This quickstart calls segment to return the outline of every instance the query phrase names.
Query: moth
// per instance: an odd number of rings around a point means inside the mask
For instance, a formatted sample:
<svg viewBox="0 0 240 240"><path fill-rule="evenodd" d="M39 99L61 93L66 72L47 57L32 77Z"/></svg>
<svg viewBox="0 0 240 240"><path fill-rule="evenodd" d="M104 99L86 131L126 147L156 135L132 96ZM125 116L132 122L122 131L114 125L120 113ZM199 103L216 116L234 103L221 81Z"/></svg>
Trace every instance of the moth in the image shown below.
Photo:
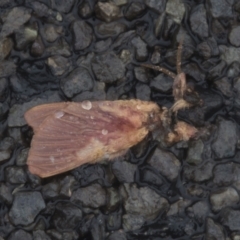
<svg viewBox="0 0 240 240"><path fill-rule="evenodd" d="M28 124L33 128L34 134L31 144L27 161L30 172L44 178L65 172L87 163L95 163L107 159L113 159L126 153L128 149L135 145L145 138L150 131L158 130L165 135L165 141L171 144L181 140L188 140L196 136L198 130L193 126L181 121L172 122L172 113L176 113L179 109L192 106L194 103L183 98L191 92L194 96L198 96L195 92L187 87L185 75L179 70L176 76L168 70L150 65L143 64L142 67L148 67L162 71L174 77L173 92L175 103L172 108L168 109L160 106L153 102L143 101L135 99L129 100L103 101L64 102L47 104L40 105L32 108L25 113L25 118ZM181 60L177 59L178 65ZM179 46L178 53L181 49Z"/></svg>

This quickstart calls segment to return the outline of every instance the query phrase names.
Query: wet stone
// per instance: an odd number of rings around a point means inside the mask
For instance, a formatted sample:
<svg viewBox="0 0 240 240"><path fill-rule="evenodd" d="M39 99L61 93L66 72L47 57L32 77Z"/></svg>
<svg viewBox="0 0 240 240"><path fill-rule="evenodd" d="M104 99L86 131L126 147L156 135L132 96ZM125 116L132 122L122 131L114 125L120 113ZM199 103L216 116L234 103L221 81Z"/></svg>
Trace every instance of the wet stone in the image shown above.
<svg viewBox="0 0 240 240"><path fill-rule="evenodd" d="M131 20L135 19L139 17L143 14L145 9L145 5L143 3L137 2L132 2L127 9L124 15L126 19Z"/></svg>
<svg viewBox="0 0 240 240"><path fill-rule="evenodd" d="M233 82L234 86L235 93L234 98L234 102L237 107L240 108L240 79L239 77L233 80L235 81Z"/></svg>
<svg viewBox="0 0 240 240"><path fill-rule="evenodd" d="M203 162L203 164L196 166L198 167L194 167L188 166L184 167L184 175L186 178L195 182L201 182L209 180L212 176L213 175L212 170L214 166L214 165L212 162L208 161L207 162Z"/></svg>
<svg viewBox="0 0 240 240"><path fill-rule="evenodd" d="M206 202L202 201L198 201L190 207L187 208L187 212L188 216L194 219L197 219L199 223L204 223L207 216L209 212L209 204Z"/></svg>
<svg viewBox="0 0 240 240"><path fill-rule="evenodd" d="M13 204L11 210L10 208L9 216L13 224L16 225L20 224L25 226L28 225L33 222L35 218L39 213L39 212L45 208L45 203L40 193L35 191L31 191L33 192L18 192L14 195L14 199Z"/></svg>
<svg viewBox="0 0 240 240"><path fill-rule="evenodd" d="M240 47L240 26L238 25L239 26L234 26L231 30L229 34L229 40L232 45L236 47Z"/></svg>
<svg viewBox="0 0 240 240"><path fill-rule="evenodd" d="M121 15L122 15L119 7L113 2L97 2L96 7L95 5L95 10L96 16L100 19L105 21L106 22L111 22L121 17Z"/></svg>
<svg viewBox="0 0 240 240"><path fill-rule="evenodd" d="M103 37L114 37L118 36L121 33L125 31L126 31L126 25L122 23L118 22L113 22L107 23L104 22L100 23L95 26L95 30L97 34Z"/></svg>
<svg viewBox="0 0 240 240"><path fill-rule="evenodd" d="M239 76L240 72L240 63L238 62L233 62L229 67L228 69L227 76L231 78L234 78Z"/></svg>
<svg viewBox="0 0 240 240"><path fill-rule="evenodd" d="M147 45L139 36L134 38L131 41L131 42L133 45L135 49L135 56L138 61L145 61L147 58L148 56Z"/></svg>
<svg viewBox="0 0 240 240"><path fill-rule="evenodd" d="M0 183L0 199L5 202L5 203L9 205L11 204L13 200L12 191L10 187L4 183Z"/></svg>
<svg viewBox="0 0 240 240"><path fill-rule="evenodd" d="M136 90L136 98L144 101L150 101L151 90L149 86L147 84L137 83L136 88L135 86Z"/></svg>
<svg viewBox="0 0 240 240"><path fill-rule="evenodd" d="M219 51L218 46L216 40L212 37L209 38L205 41L204 41L199 44L198 44L197 48L198 52L200 55L201 56L205 59L209 59L210 57L219 55L220 52Z"/></svg>
<svg viewBox="0 0 240 240"><path fill-rule="evenodd" d="M230 208L226 208L222 210L220 214L221 223L225 226L229 228L230 231L240 231L240 211L238 210L234 210Z"/></svg>
<svg viewBox="0 0 240 240"><path fill-rule="evenodd" d="M229 98L232 97L232 86L229 79L226 77L223 78L218 80L214 82L214 84L216 87L218 89L227 97Z"/></svg>
<svg viewBox="0 0 240 240"><path fill-rule="evenodd" d="M130 162L120 161L114 161L112 165L112 169L113 173L117 178L119 182L124 183L124 182L127 183L134 182L134 178L135 172L137 168L137 165L129 163Z"/></svg>
<svg viewBox="0 0 240 240"><path fill-rule="evenodd" d="M60 188L59 183L55 182L51 182L47 184L42 187L42 192L41 190L44 199L48 199L56 197L60 194L59 193Z"/></svg>
<svg viewBox="0 0 240 240"><path fill-rule="evenodd" d="M79 5L78 12L79 16L84 17L82 18L87 18L91 16L93 12L93 10L90 5L88 1L86 0L82 2L83 3Z"/></svg>
<svg viewBox="0 0 240 240"><path fill-rule="evenodd" d="M145 220L143 216L138 216L130 214L124 214L122 217L122 221L123 229L126 231L132 231L140 229L144 224Z"/></svg>
<svg viewBox="0 0 240 240"><path fill-rule="evenodd" d="M179 160L170 152L156 148L152 156L148 162L154 169L158 171L169 180L171 181L175 181L177 177L180 170L181 164Z"/></svg>
<svg viewBox="0 0 240 240"><path fill-rule="evenodd" d="M225 237L223 231L223 227L219 224L215 223L211 218L207 218L206 225L206 239L212 239L225 240Z"/></svg>
<svg viewBox="0 0 240 240"><path fill-rule="evenodd" d="M54 42L60 35L64 34L64 31L62 26L56 26L52 24L48 25L45 25L44 28L44 38L49 42Z"/></svg>
<svg viewBox="0 0 240 240"><path fill-rule="evenodd" d="M184 16L185 12L185 7L181 0L168 0L167 2L166 9L166 13L172 16L173 20L177 23L180 24Z"/></svg>
<svg viewBox="0 0 240 240"><path fill-rule="evenodd" d="M46 91L48 92L42 93L41 98L35 98L28 102L26 102L22 104L15 104L11 107L8 118L8 126L11 127L20 127L26 125L26 122L24 118L24 113L28 110L33 107L41 104L54 102L58 102L61 100L58 94L51 91Z"/></svg>
<svg viewBox="0 0 240 240"><path fill-rule="evenodd" d="M34 42L32 44L31 49L30 51L32 56L37 57L41 56L44 52L45 48L41 38L39 35Z"/></svg>
<svg viewBox="0 0 240 240"><path fill-rule="evenodd" d="M79 20L73 22L72 27L74 38L74 49L78 51L80 50L84 50L86 48L90 45L92 41L93 33L91 26L87 23L83 21Z"/></svg>
<svg viewBox="0 0 240 240"><path fill-rule="evenodd" d="M107 240L127 240L127 237L125 232L121 230L117 231L116 231L112 233L108 236Z"/></svg>
<svg viewBox="0 0 240 240"><path fill-rule="evenodd" d="M75 95L85 91L89 91L92 90L93 86L93 82L92 78L87 69L86 69L82 67L77 67L79 68L74 69L69 75L62 79L61 80L60 85L61 83L61 87L65 95L69 98L71 98Z"/></svg>
<svg viewBox="0 0 240 240"><path fill-rule="evenodd" d="M1 61L0 64L0 78L8 77L12 75L16 72L16 66L14 62L10 60L4 60L6 61Z"/></svg>
<svg viewBox="0 0 240 240"><path fill-rule="evenodd" d="M120 195L118 191L119 190L112 187L111 188L107 188L107 200L106 209L111 212L116 210L119 206L121 204L121 200Z"/></svg>
<svg viewBox="0 0 240 240"><path fill-rule="evenodd" d="M65 13L69 13L74 4L75 0L51 0L51 4L53 9L57 9L60 12Z"/></svg>
<svg viewBox="0 0 240 240"><path fill-rule="evenodd" d="M33 231L33 239L36 240L51 240L50 236L46 234L44 230L35 230L37 231Z"/></svg>
<svg viewBox="0 0 240 240"><path fill-rule="evenodd" d="M201 37L208 37L208 25L207 21L206 10L203 4L200 4L192 10L190 18L190 23L192 31L196 34Z"/></svg>
<svg viewBox="0 0 240 240"><path fill-rule="evenodd" d="M141 181L147 183L151 185L154 185L158 187L162 185L163 183L163 182L160 176L156 173L150 170L146 169L145 169L142 174L142 176Z"/></svg>
<svg viewBox="0 0 240 240"><path fill-rule="evenodd" d="M68 231L76 228L82 220L82 212L80 208L71 203L65 203L61 202L56 204L56 208L53 216L53 220L54 224L57 229L61 229L67 231L68 229Z"/></svg>
<svg viewBox="0 0 240 240"><path fill-rule="evenodd" d="M190 63L186 65L183 68L183 72L188 75L194 78L196 81L201 82L199 81L204 81L206 78L206 74L199 68L197 64L194 63Z"/></svg>
<svg viewBox="0 0 240 240"><path fill-rule="evenodd" d="M234 62L237 61L235 62L240 62L240 47L236 48L238 47L228 47L224 45L220 45L219 47L221 55L221 59L225 61L229 65Z"/></svg>
<svg viewBox="0 0 240 240"><path fill-rule="evenodd" d="M184 213L186 209L191 203L191 201L187 199L181 199L176 202L172 204L171 205L168 212L167 211L167 216L178 215L180 215Z"/></svg>
<svg viewBox="0 0 240 240"><path fill-rule="evenodd" d="M102 52L107 51L110 47L112 43L112 40L113 39L109 38L108 39L96 42L94 48L96 52Z"/></svg>
<svg viewBox="0 0 240 240"><path fill-rule="evenodd" d="M169 206L169 205L166 199L157 194L156 192L151 189L147 187L143 187L137 188L135 184L125 184L121 187L120 191L123 198L123 204L127 215L130 216L134 217L137 219L143 217L140 221L142 223L145 221L154 220L158 215L161 211L166 210Z"/></svg>
<svg viewBox="0 0 240 240"><path fill-rule="evenodd" d="M112 83L124 77L125 71L125 67L123 63L117 56L114 52L108 52L100 55L96 55L92 61L92 67L95 75L98 80L102 82L108 83Z"/></svg>
<svg viewBox="0 0 240 240"><path fill-rule="evenodd" d="M8 94L8 80L5 78L0 78L0 101L4 101L6 98Z"/></svg>
<svg viewBox="0 0 240 240"><path fill-rule="evenodd" d="M237 192L234 188L229 187L229 188L222 189L216 192L212 192L210 196L210 200L212 207L213 211L219 211L224 208L228 206L236 205L239 201L239 196Z"/></svg>
<svg viewBox="0 0 240 240"><path fill-rule="evenodd" d="M3 38L5 39L0 39L0 59L1 61L7 57L11 51L13 47L13 41L9 38Z"/></svg>
<svg viewBox="0 0 240 240"><path fill-rule="evenodd" d="M204 149L204 145L201 139L200 140L192 141L189 143L189 147L186 160L189 164L197 165L201 163L202 161L202 154Z"/></svg>
<svg viewBox="0 0 240 240"><path fill-rule="evenodd" d="M58 55L50 57L49 57L46 62L50 69L53 75L58 76L60 76L67 72L71 66L71 62L70 64L69 59Z"/></svg>
<svg viewBox="0 0 240 240"><path fill-rule="evenodd" d="M136 34L135 30L129 30L131 31L124 32L120 34L119 35L117 39L115 41L113 45L113 47L114 49L124 45L128 43Z"/></svg>
<svg viewBox="0 0 240 240"><path fill-rule="evenodd" d="M226 67L226 65L225 61L222 61L220 62L216 65L210 69L209 70L208 75L208 79L211 80L219 79L220 76L222 76L224 71Z"/></svg>
<svg viewBox="0 0 240 240"><path fill-rule="evenodd" d="M144 0L145 4L152 10L158 13L162 13L165 9L166 5L166 0L158 1L160 0Z"/></svg>
<svg viewBox="0 0 240 240"><path fill-rule="evenodd" d="M17 230L11 233L9 237L8 236L8 240L18 240L22 239L27 240L32 240L32 235L29 233L21 229L20 229L18 230Z"/></svg>
<svg viewBox="0 0 240 240"><path fill-rule="evenodd" d="M24 166L26 164L29 150L29 148L24 148L26 149L22 149L19 154L18 154L16 158L16 162L17 166Z"/></svg>
<svg viewBox="0 0 240 240"><path fill-rule="evenodd" d="M209 0L210 4L210 10L214 18L217 18L222 17L220 18L229 17L229 18L233 17L232 7L233 3L233 1L223 0Z"/></svg>
<svg viewBox="0 0 240 240"><path fill-rule="evenodd" d="M235 123L229 120L221 119L219 119L217 123L217 127L218 127L216 134L215 132L214 140L212 144L212 149L217 159L227 158L230 157L234 156L236 150L236 146L238 139L237 128Z"/></svg>
<svg viewBox="0 0 240 240"><path fill-rule="evenodd" d="M13 33L13 32L17 30L23 25L30 19L32 10L24 7L14 7L8 14L5 20L0 33L0 38L3 38Z"/></svg>
<svg viewBox="0 0 240 240"><path fill-rule="evenodd" d="M0 146L0 162L7 160L11 157L12 152L14 145L14 139L10 137L7 137L2 140L1 139Z"/></svg>
<svg viewBox="0 0 240 240"><path fill-rule="evenodd" d="M72 192L74 188L74 185L77 183L74 177L72 176L66 176L62 181L61 179L60 186L60 195L67 196L65 197L70 197L72 196Z"/></svg>
<svg viewBox="0 0 240 240"><path fill-rule="evenodd" d="M172 89L173 83L173 79L165 74L161 73L152 80L151 79L150 86L150 87L154 89L155 90L166 93L171 91Z"/></svg>
<svg viewBox="0 0 240 240"><path fill-rule="evenodd" d="M15 184L21 184L26 183L27 179L27 175L23 169L22 167L17 167L13 166L15 167L9 167L5 169L5 174L6 178L10 183Z"/></svg>
<svg viewBox="0 0 240 240"><path fill-rule="evenodd" d="M106 203L106 190L103 188L98 184L93 184L89 186L84 188L80 188L73 192L72 196L70 200L73 202L78 204L81 203L85 206L88 207L94 208L98 208L105 205ZM94 199L93 197L94 195Z"/></svg>
<svg viewBox="0 0 240 240"><path fill-rule="evenodd" d="M53 45L48 47L47 49L46 47L46 53L50 55L60 55L64 57L68 57L72 55L72 53L69 45L64 38L63 39L62 37L58 39Z"/></svg>
<svg viewBox="0 0 240 240"><path fill-rule="evenodd" d="M141 67L135 67L134 70L134 74L137 80L141 81L139 82L147 83L148 81L148 77L146 69Z"/></svg>
<svg viewBox="0 0 240 240"><path fill-rule="evenodd" d="M216 184L221 187L222 186L227 186L231 185L234 180L234 173L236 169L236 168L235 164L231 163L227 163L225 164L220 164L216 165L214 169L213 170L213 177L214 175L213 182Z"/></svg>

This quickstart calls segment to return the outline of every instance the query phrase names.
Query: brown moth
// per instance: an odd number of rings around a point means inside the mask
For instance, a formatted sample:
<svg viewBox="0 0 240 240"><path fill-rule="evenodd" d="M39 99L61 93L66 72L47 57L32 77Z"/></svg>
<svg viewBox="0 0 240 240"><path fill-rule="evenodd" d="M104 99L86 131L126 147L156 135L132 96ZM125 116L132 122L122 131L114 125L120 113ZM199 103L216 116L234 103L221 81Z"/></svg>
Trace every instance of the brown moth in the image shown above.
<svg viewBox="0 0 240 240"><path fill-rule="evenodd" d="M152 102L137 100L95 101L97 102L85 101L77 103L69 102L46 104L34 107L25 113L25 118L28 124L33 128L34 134L31 144L27 162L30 172L44 178L65 172L87 163L95 163L105 159L113 159L126 153L127 150L141 141L151 131L158 128L165 136L166 143L173 143L182 140L188 140L196 135L198 131L196 128L184 122L178 121L173 127L171 121L171 115L181 109L192 105L184 99L186 92L190 91L186 84L185 75L179 71L176 76L168 70L150 65L142 65L170 74L174 77L173 94L175 99L175 103L171 109L163 108ZM178 57L178 67L180 62Z"/></svg>

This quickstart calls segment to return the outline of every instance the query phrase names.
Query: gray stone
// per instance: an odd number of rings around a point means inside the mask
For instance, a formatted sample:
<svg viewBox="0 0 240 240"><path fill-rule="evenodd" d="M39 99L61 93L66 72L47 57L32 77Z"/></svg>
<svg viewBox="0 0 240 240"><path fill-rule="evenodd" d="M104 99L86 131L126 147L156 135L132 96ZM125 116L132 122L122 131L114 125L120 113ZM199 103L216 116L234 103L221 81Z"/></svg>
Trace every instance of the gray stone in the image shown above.
<svg viewBox="0 0 240 240"><path fill-rule="evenodd" d="M229 228L230 231L240 231L240 211L238 210L234 210L230 208L226 208L222 210L220 214L220 220L223 225Z"/></svg>
<svg viewBox="0 0 240 240"><path fill-rule="evenodd" d="M173 79L165 74L163 73L161 73L153 79L150 83L150 87L161 92L166 93L171 91L172 89L173 83Z"/></svg>
<svg viewBox="0 0 240 240"><path fill-rule="evenodd" d="M0 34L0 39L4 38L9 35L13 33L16 29L17 30L30 19L32 10L28 8L22 7L14 7L8 14L5 20L2 28Z"/></svg>
<svg viewBox="0 0 240 240"><path fill-rule="evenodd" d="M144 12L145 8L145 4L144 4L140 2L132 2L129 6L125 12L125 14L124 15L126 19L131 20L135 19L141 16Z"/></svg>
<svg viewBox="0 0 240 240"><path fill-rule="evenodd" d="M22 184L26 183L27 179L27 175L23 168L21 167L11 166L13 167L9 167L5 169L5 172L6 178L10 183L15 184Z"/></svg>
<svg viewBox="0 0 240 240"><path fill-rule="evenodd" d="M135 49L135 56L138 61L144 61L146 60L148 56L147 45L139 36L136 37L131 40L131 42L133 45Z"/></svg>
<svg viewBox="0 0 240 240"><path fill-rule="evenodd" d="M210 10L212 14L213 17L216 18L233 17L232 7L233 3L233 1L231 0L209 0L210 4Z"/></svg>
<svg viewBox="0 0 240 240"><path fill-rule="evenodd" d="M21 229L17 230L14 230L16 231L12 232L8 238L8 240L19 240L21 239L24 240L22 239L27 240L32 240L32 235L29 233Z"/></svg>
<svg viewBox="0 0 240 240"><path fill-rule="evenodd" d="M74 229L79 226L79 222L83 221L82 220L82 212L80 208L71 203L64 202L60 202L56 204L55 213L54 211L53 220L54 224L57 229L61 229L67 231L71 230L69 229Z"/></svg>
<svg viewBox="0 0 240 240"><path fill-rule="evenodd" d="M7 137L3 139L0 143L0 162L7 160L11 157L12 152L14 145L14 139L10 137Z"/></svg>
<svg viewBox="0 0 240 240"><path fill-rule="evenodd" d="M237 192L234 188L229 187L229 188L222 189L218 191L213 192L210 196L210 200L212 207L213 211L219 211L224 208L228 206L231 206L237 204L239 201L239 196Z"/></svg>
<svg viewBox="0 0 240 240"><path fill-rule="evenodd" d="M5 39L0 39L0 61L1 61L7 57L11 51L13 47L13 40L12 42L11 38L3 38Z"/></svg>
<svg viewBox="0 0 240 240"><path fill-rule="evenodd" d="M166 199L162 197L153 190L147 187L143 187L137 188L138 187L134 184L125 184L121 187L120 191L123 198L123 205L125 210L127 214L132 215L134 215L136 219L137 218L143 216L145 221L153 220L157 217L160 212L164 210L165 211L169 206L169 205Z"/></svg>
<svg viewBox="0 0 240 240"><path fill-rule="evenodd" d="M70 11L72 8L74 4L75 0L51 0L52 9L56 9L61 12L63 13L67 13L70 12Z"/></svg>
<svg viewBox="0 0 240 240"><path fill-rule="evenodd" d="M162 1L156 0L144 0L145 4L152 10L160 14L161 13L165 10L166 4L166 0L160 0Z"/></svg>
<svg viewBox="0 0 240 240"><path fill-rule="evenodd" d="M61 100L58 94L54 92L50 91L46 91L48 92L42 93L41 98L38 97L31 100L31 101L23 103L24 104L15 104L11 107L8 118L8 126L11 127L20 127L26 125L26 122L24 118L24 113L28 110L33 107L41 104L54 102L58 102Z"/></svg>
<svg viewBox="0 0 240 240"><path fill-rule="evenodd" d="M223 228L220 224L215 223L211 218L207 218L206 225L206 239L211 239L224 240L226 239L224 235Z"/></svg>
<svg viewBox="0 0 240 240"><path fill-rule="evenodd" d="M178 176L180 170L181 164L179 160L170 152L158 148L157 147L152 156L148 162L154 169L158 171L169 180L171 181L175 181Z"/></svg>
<svg viewBox="0 0 240 240"><path fill-rule="evenodd" d="M4 183L0 183L0 199L9 205L11 204L13 200L12 191L10 187L9 187Z"/></svg>
<svg viewBox="0 0 240 240"><path fill-rule="evenodd" d="M93 82L92 78L87 69L82 67L77 67L79 68L74 69L69 75L62 79L61 80L61 87L65 95L69 98L71 98L77 94L82 93L80 92L88 91L92 90L93 86Z"/></svg>
<svg viewBox="0 0 240 240"><path fill-rule="evenodd" d="M212 145L212 149L216 157L220 159L234 156L236 150L236 146L238 139L237 127L235 123L229 120L221 119L219 119L217 124L218 128L213 142Z"/></svg>
<svg viewBox="0 0 240 240"><path fill-rule="evenodd" d="M112 169L113 173L117 178L119 182L124 183L124 182L127 183L134 182L134 175L137 168L137 165L129 163L130 162L120 161L114 161L112 165Z"/></svg>
<svg viewBox="0 0 240 240"><path fill-rule="evenodd" d="M53 75L58 76L60 76L67 72L71 68L71 64L69 59L59 55L54 55L56 56L49 57L46 62L50 69Z"/></svg>
<svg viewBox="0 0 240 240"><path fill-rule="evenodd" d="M122 15L119 7L113 2L97 2L96 6L95 4L95 9L96 15L98 18L107 22L111 22L121 17Z"/></svg>
<svg viewBox="0 0 240 240"><path fill-rule="evenodd" d="M190 207L187 208L187 210L188 216L194 219L197 219L199 223L204 223L207 216L209 212L209 204L206 202L202 201L198 201Z"/></svg>
<svg viewBox="0 0 240 240"><path fill-rule="evenodd" d="M184 167L184 172L183 172L185 177L190 180L197 182L201 182L209 180L212 176L213 175L212 170L214 166L214 164L210 161L205 161L207 162L203 162L203 164L196 166L198 167L194 167L188 166Z"/></svg>
<svg viewBox="0 0 240 240"><path fill-rule="evenodd" d="M240 47L240 26L239 25L232 27L232 28L229 34L229 39L230 43L236 47Z"/></svg>
<svg viewBox="0 0 240 240"><path fill-rule="evenodd" d="M125 67L122 61L118 58L114 52L106 52L106 53L99 55L95 56L93 60L92 61L92 67L95 75L98 80L102 82L108 83L112 83L124 77L125 71Z"/></svg>
<svg viewBox="0 0 240 240"><path fill-rule="evenodd" d="M73 193L70 200L75 203L82 203L83 205L84 206L94 208L98 208L102 206L106 205L106 190L103 188L98 184L93 184L84 188L80 188L73 192Z"/></svg>
<svg viewBox="0 0 240 240"><path fill-rule="evenodd" d="M237 61L235 62L240 62L240 47L236 48L237 47L228 47L224 45L220 45L219 47L221 55L221 59L222 59L229 65L234 62Z"/></svg>
<svg viewBox="0 0 240 240"><path fill-rule="evenodd" d="M125 24L118 22L113 22L107 23L103 22L98 24L94 27L97 34L103 37L115 37L119 35L119 34L125 32L127 28Z"/></svg>
<svg viewBox="0 0 240 240"><path fill-rule="evenodd" d="M144 101L150 101L151 91L150 87L147 84L137 83L136 87L135 85L136 93L136 98Z"/></svg>
<svg viewBox="0 0 240 240"><path fill-rule="evenodd" d="M185 7L184 3L180 0L168 0L166 6L166 13L172 16L173 20L178 24L180 24L184 16L186 9L185 11Z"/></svg>
<svg viewBox="0 0 240 240"><path fill-rule="evenodd" d="M198 140L189 142L189 146L186 161L191 164L196 165L197 165L202 162L202 154L204 149L204 145L201 139Z"/></svg>
<svg viewBox="0 0 240 240"><path fill-rule="evenodd" d="M208 32L208 26L206 12L205 8L203 4L199 4L201 5L198 5L194 8L193 9L190 16L190 23L192 31L200 37L202 38L204 37L208 37L209 33Z"/></svg>
<svg viewBox="0 0 240 240"><path fill-rule="evenodd" d="M79 21L74 21L72 27L74 38L74 49L78 51L80 50L84 50L86 48L91 44L93 36L93 32L91 26L87 23L85 21L77 20Z"/></svg>
<svg viewBox="0 0 240 240"><path fill-rule="evenodd" d="M24 226L31 224L39 213L39 212L45 208L45 203L40 193L35 191L31 191L33 192L17 192L14 196L14 201L9 213L9 216L14 225L16 225L20 224Z"/></svg>

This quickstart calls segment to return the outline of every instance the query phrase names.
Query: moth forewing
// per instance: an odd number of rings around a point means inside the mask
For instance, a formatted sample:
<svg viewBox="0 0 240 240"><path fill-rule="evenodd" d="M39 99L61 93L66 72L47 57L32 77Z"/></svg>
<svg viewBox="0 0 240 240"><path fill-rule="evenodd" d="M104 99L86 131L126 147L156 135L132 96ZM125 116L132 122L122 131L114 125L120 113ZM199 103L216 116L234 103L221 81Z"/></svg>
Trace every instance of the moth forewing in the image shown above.
<svg viewBox="0 0 240 240"><path fill-rule="evenodd" d="M102 160L106 158L112 159L125 153L128 149L142 140L148 133L150 128L161 124L161 118L162 110L154 103L135 100L106 101L94 102L86 101L79 103L57 103L40 105L29 110L25 115L27 121L34 129L34 134L27 162L30 172L41 177L47 177L65 172L86 163L94 163ZM37 123L33 123L37 119Z"/></svg>

